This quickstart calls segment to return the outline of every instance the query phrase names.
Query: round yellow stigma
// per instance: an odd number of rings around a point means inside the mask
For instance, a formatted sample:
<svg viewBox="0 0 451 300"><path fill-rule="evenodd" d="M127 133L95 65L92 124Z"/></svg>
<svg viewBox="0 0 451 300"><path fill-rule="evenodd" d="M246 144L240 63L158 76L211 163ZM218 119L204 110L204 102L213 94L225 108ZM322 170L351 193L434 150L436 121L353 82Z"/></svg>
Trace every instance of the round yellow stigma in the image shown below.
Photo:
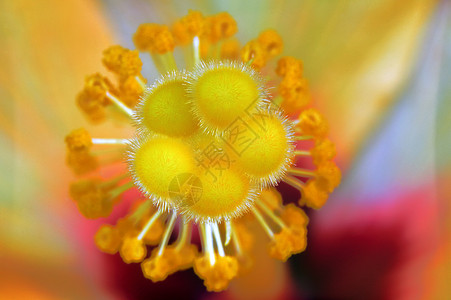
<svg viewBox="0 0 451 300"><path fill-rule="evenodd" d="M282 119L276 115L271 115L264 113L256 115L253 121L247 121L249 128L245 132L241 133L241 137L237 137L234 131L227 132L227 143L232 149L236 149L236 146L244 140L248 141L248 146L240 151L233 151L237 163L249 177L265 186L269 184L274 184L283 177L287 169L291 164L293 159L292 130L284 119Z"/></svg>
<svg viewBox="0 0 451 300"><path fill-rule="evenodd" d="M157 205L167 208L173 204L170 198L169 186L174 179L181 174L188 173L193 173L195 168L194 156L190 148L181 141L176 139L160 137L152 138L148 138L140 141L135 141L132 147L130 158L130 168L136 183L142 191L155 201Z"/></svg>
<svg viewBox="0 0 451 300"><path fill-rule="evenodd" d="M225 129L240 117L252 112L263 102L262 87L261 80L257 77L256 73L244 64L232 62L225 62L213 63L206 64L200 64L191 77L189 86L191 102L193 106L193 111L199 120L200 125L205 131L218 133L217 132Z"/></svg>
<svg viewBox="0 0 451 300"><path fill-rule="evenodd" d="M183 75L179 73L171 73L171 74L158 80L144 95L136 112L136 119L139 126L143 126L146 129L158 133L176 137L187 136L193 133L198 128L197 123L192 115L186 94L184 83Z"/></svg>
<svg viewBox="0 0 451 300"><path fill-rule="evenodd" d="M188 197L184 197L180 199L181 213L200 222L219 221L241 215L253 201L253 192L251 189L249 180L244 176L238 172L232 169L225 169L218 172L212 170L202 171L198 176L201 186L201 190L196 194L191 192ZM193 188L196 189L198 185L194 185Z"/></svg>

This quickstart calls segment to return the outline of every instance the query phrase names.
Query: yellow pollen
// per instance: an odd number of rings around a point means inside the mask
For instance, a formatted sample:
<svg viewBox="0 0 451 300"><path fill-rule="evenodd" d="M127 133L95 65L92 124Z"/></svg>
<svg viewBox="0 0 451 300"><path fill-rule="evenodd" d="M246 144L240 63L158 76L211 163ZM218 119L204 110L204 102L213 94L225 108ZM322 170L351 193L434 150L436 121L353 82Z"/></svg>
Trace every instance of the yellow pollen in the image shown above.
<svg viewBox="0 0 451 300"><path fill-rule="evenodd" d="M134 107L137 103L141 95L143 94L144 90L142 83L144 83L147 81L145 79L139 76L130 76L121 80L119 88L119 96L123 103L130 107Z"/></svg>
<svg viewBox="0 0 451 300"><path fill-rule="evenodd" d="M194 269L196 273L200 278L204 279L204 284L207 288L208 291L216 291L218 292L224 290L228 285L230 280L234 278L238 273L238 263L236 257L226 256L222 257L216 255L215 260L215 264L213 265L210 264L209 258L204 256L196 259L194 262Z"/></svg>
<svg viewBox="0 0 451 300"><path fill-rule="evenodd" d="M319 165L319 166L316 172L318 177L317 180L318 180L318 184L322 186L327 192L331 193L339 184L341 180L341 174L340 170L336 165L334 162L328 161Z"/></svg>
<svg viewBox="0 0 451 300"><path fill-rule="evenodd" d="M99 164L98 158L94 156L88 151L68 151L66 158L66 162L68 165L76 175L82 175L92 171L98 168Z"/></svg>
<svg viewBox="0 0 451 300"><path fill-rule="evenodd" d="M147 251L145 246L143 242L135 237L128 237L126 238L125 238L121 246L120 250L120 254L124 262L128 263L132 263L141 262L145 257L147 253Z"/></svg>
<svg viewBox="0 0 451 300"><path fill-rule="evenodd" d="M175 44L173 36L171 32L167 26L163 25L147 23L148 24L141 24L134 35L133 38L135 45L140 51L147 51L151 53L158 54L164 54L168 52L172 52L174 50Z"/></svg>
<svg viewBox="0 0 451 300"><path fill-rule="evenodd" d="M216 15L207 18L204 30L204 33L208 38L211 43L215 43L221 40L221 39L225 39L230 37L234 35L238 30L236 22L231 15L225 12L223 12Z"/></svg>
<svg viewBox="0 0 451 300"><path fill-rule="evenodd" d="M310 103L311 99L308 87L308 83L306 79L298 77L299 76L291 74L285 77L284 77L280 84L278 89L280 94L283 98L282 107L289 115L296 112Z"/></svg>
<svg viewBox="0 0 451 300"><path fill-rule="evenodd" d="M104 120L106 115L104 109L110 102L105 93L109 91L114 91L113 86L109 80L105 77L97 73L90 76L86 77L85 82L85 86L83 90L78 94L77 99L77 103L79 107L86 115L90 121L94 123L98 123Z"/></svg>
<svg viewBox="0 0 451 300"><path fill-rule="evenodd" d="M180 19L175 22L172 27L172 32L178 44L182 45L186 45L192 42L193 36L200 36L203 31L204 22L204 18L202 14L197 11L189 10L189 14Z"/></svg>
<svg viewBox="0 0 451 300"><path fill-rule="evenodd" d="M312 179L311 178L303 188L301 192L302 192L302 196L299 202L300 205L307 205L307 206L312 208L317 209L321 208L326 202L328 198L328 194L324 189L319 186L316 180Z"/></svg>
<svg viewBox="0 0 451 300"><path fill-rule="evenodd" d="M315 141L315 145L313 149L310 151L315 165L318 166L327 161L331 160L335 157L336 153L335 145L329 140L325 139L326 140L319 140Z"/></svg>
<svg viewBox="0 0 451 300"><path fill-rule="evenodd" d="M183 270L191 267L194 260L197 254L197 247L194 245L186 245L180 248L173 246L166 247L162 255L158 255L158 247L153 250L150 258L142 262L141 266L145 277L150 279L154 282L162 281L166 279L168 275L172 274L180 270Z"/></svg>
<svg viewBox="0 0 451 300"><path fill-rule="evenodd" d="M102 62L109 70L115 73L121 77L135 76L141 73L142 63L139 57L139 52L136 50L130 50L122 47L122 46L117 45L111 47L107 49L103 52L103 58Z"/></svg>
<svg viewBox="0 0 451 300"><path fill-rule="evenodd" d="M324 138L328 131L328 126L327 122L323 116L315 109L311 108L312 109L303 110L299 116L299 121L298 126L304 136L305 135L312 136L318 138Z"/></svg>
<svg viewBox="0 0 451 300"><path fill-rule="evenodd" d="M278 75L283 77L291 75L298 76L298 77L302 76L303 70L303 66L302 61L290 56L287 56L280 58L277 64L276 72Z"/></svg>
<svg viewBox="0 0 451 300"><path fill-rule="evenodd" d="M86 129L82 128L81 128L71 132L70 134L66 136L65 141L67 146L70 151L85 151L89 150L92 145L92 139L89 133Z"/></svg>
<svg viewBox="0 0 451 300"><path fill-rule="evenodd" d="M115 254L119 249L121 242L120 235L117 229L110 225L102 225L95 235L95 242L98 248L102 251L106 253Z"/></svg>
<svg viewBox="0 0 451 300"><path fill-rule="evenodd" d="M112 209L113 204L106 191L99 186L100 180L96 179L97 180L82 180L72 184L70 187L70 192L71 198L77 202L77 205L80 211L86 218L93 219L101 217L105 217L109 215Z"/></svg>
<svg viewBox="0 0 451 300"><path fill-rule="evenodd" d="M268 59L266 49L257 41L250 41L245 45L241 51L241 59L246 63L250 63L254 68L258 70L262 68L266 65Z"/></svg>
<svg viewBox="0 0 451 300"><path fill-rule="evenodd" d="M257 40L269 56L273 57L274 56L278 55L282 52L283 48L283 43L282 39L278 33L274 30L270 29L262 32L260 34Z"/></svg>

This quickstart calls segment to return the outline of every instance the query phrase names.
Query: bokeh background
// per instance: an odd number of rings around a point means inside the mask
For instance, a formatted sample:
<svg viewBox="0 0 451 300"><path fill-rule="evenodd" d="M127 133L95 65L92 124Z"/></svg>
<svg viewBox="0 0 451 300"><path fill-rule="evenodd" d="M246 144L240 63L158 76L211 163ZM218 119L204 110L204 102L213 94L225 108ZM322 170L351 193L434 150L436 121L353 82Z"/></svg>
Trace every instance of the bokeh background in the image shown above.
<svg viewBox="0 0 451 300"><path fill-rule="evenodd" d="M413 0L384 0L350 1L339 0L169 1L5 0L0 2L0 299L152 299L182 297L186 299L451 299L451 1ZM101 221L88 221L81 216L66 194L73 176L65 165L64 137L70 130L83 126L105 136L125 131L114 123L92 128L77 110L74 101L76 93L81 89L85 75L104 70L101 64L101 52L110 45L119 44L133 48L131 37L139 23L150 22L169 24L187 13L188 9L196 9L207 15L227 10L238 21L240 41L245 42L269 27L279 31L285 42L285 53L303 60L316 104L331 122L331 138L339 148L337 160L344 173L343 182L321 211L310 212L309 241L307 251L290 259L286 264L258 257L260 263L253 273L236 280L226 292L218 294L205 293L202 283L190 270L173 275L163 283L153 284L142 277L139 266L123 264L119 257L102 254L95 248L92 238ZM150 81L158 75L148 59L144 59L144 73Z"/></svg>

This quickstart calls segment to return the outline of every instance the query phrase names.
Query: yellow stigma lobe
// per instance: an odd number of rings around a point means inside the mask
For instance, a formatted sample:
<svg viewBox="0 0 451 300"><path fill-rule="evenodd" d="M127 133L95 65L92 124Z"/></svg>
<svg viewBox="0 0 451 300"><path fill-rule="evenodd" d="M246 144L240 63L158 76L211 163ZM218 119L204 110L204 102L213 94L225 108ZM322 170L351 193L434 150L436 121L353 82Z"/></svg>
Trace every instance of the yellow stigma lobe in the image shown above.
<svg viewBox="0 0 451 300"><path fill-rule="evenodd" d="M181 203L182 214L185 213L188 217L196 219L202 222L207 222L213 220L220 220L227 218L235 217L243 213L246 207L250 205L252 194L250 190L250 184L248 179L233 169L225 169L219 173L202 172L199 176L200 182L202 182L202 191L196 199L187 198L185 203Z"/></svg>
<svg viewBox="0 0 451 300"><path fill-rule="evenodd" d="M193 106L193 111L198 118L201 127L206 131L216 132L226 129L233 121L258 107L263 101L261 93L262 88L259 80L251 69L244 64L232 63L212 63L208 65L201 64L193 75L189 86L191 102Z"/></svg>
<svg viewBox="0 0 451 300"><path fill-rule="evenodd" d="M193 133L198 128L195 120L190 110L182 76L176 73L172 73L169 77L162 79L144 95L137 112L137 123L154 132L170 136L177 137L187 136Z"/></svg>
<svg viewBox="0 0 451 300"><path fill-rule="evenodd" d="M250 129L244 132L245 137L241 136L239 140L231 131L227 137L228 143L232 148L242 140L250 141L247 148L239 153L234 152L237 163L249 177L259 182L265 186L270 183L274 184L279 181L292 161L293 154L292 135L284 121L275 116L267 115L264 114L256 118L254 122L249 121Z"/></svg>
<svg viewBox="0 0 451 300"><path fill-rule="evenodd" d="M131 162L131 171L137 184L141 189L144 192L161 206L166 207L173 204L170 199L169 191L168 189L172 181L181 174L194 172L195 165L191 149L181 141L176 139L157 137L157 138L138 141L132 148L130 160Z"/></svg>

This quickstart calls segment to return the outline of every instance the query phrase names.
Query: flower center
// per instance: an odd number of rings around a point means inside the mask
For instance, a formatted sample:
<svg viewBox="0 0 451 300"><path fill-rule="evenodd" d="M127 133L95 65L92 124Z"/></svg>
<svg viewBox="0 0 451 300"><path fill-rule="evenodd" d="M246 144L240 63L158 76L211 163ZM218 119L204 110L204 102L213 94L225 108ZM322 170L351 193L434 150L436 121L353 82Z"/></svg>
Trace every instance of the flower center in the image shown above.
<svg viewBox="0 0 451 300"><path fill-rule="evenodd" d="M135 112L135 120L138 126L138 135L130 152L130 168L136 183L159 207L176 209L187 218L202 222L218 222L240 216L252 206L262 187L275 184L280 180L292 163L292 134L290 126L279 111L272 109L267 102L261 78L257 73L245 64L234 62L212 62L198 64L194 71L174 72L162 77L146 92Z"/></svg>

